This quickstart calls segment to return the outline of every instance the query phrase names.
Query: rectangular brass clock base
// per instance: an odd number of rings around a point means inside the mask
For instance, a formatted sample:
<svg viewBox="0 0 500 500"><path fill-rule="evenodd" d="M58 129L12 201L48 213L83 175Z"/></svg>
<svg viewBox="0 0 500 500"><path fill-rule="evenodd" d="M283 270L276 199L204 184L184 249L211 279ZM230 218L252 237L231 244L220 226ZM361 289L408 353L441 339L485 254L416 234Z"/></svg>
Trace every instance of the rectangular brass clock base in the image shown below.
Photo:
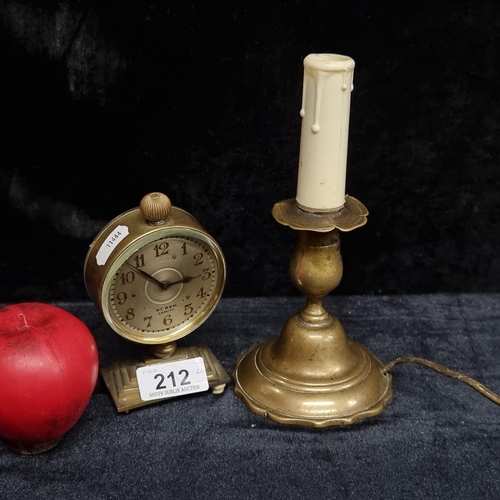
<svg viewBox="0 0 500 500"><path fill-rule="evenodd" d="M164 400L143 401L140 396L136 374L137 368L157 363L164 363L174 361L179 361L192 358L202 357L204 361L210 390L215 394L221 394L231 379L210 349L204 345L185 347L178 347L173 355L167 359L161 359L152 357L141 360L132 360L118 361L107 367L103 367L100 371L118 412L123 412Z"/></svg>

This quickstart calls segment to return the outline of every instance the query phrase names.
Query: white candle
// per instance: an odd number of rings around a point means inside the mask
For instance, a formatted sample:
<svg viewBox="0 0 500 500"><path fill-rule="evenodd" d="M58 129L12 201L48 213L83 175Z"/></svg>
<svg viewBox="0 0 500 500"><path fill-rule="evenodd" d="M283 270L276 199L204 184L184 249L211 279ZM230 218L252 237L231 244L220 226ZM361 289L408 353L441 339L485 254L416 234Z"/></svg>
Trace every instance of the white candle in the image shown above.
<svg viewBox="0 0 500 500"><path fill-rule="evenodd" d="M341 209L344 205L350 102L353 80L354 62L350 57L334 54L310 54L304 60L304 77L301 115L302 120L297 191L296 201L299 207L308 212L329 212Z"/></svg>

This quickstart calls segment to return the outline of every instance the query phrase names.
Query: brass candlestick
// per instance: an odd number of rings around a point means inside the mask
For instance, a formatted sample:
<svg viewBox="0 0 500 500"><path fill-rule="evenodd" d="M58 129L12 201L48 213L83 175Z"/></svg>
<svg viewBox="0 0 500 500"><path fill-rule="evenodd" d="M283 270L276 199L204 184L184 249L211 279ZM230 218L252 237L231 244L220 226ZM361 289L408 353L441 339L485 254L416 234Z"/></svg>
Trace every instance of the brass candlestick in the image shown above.
<svg viewBox="0 0 500 500"><path fill-rule="evenodd" d="M381 372L382 363L364 347L348 339L338 319L328 313L322 305L322 298L338 285L342 276L342 264L339 231L350 231L365 224L368 213L364 205L354 198L347 196L345 204L341 211L321 214L305 212L299 208L294 200L287 200L274 205L273 215L278 222L297 231L297 242L291 258L290 267L291 280L307 298L306 306L286 322L280 335L253 347L238 358L233 374L235 392L253 412L280 423L319 427L351 424L361 419L379 414L392 396L391 376Z"/></svg>

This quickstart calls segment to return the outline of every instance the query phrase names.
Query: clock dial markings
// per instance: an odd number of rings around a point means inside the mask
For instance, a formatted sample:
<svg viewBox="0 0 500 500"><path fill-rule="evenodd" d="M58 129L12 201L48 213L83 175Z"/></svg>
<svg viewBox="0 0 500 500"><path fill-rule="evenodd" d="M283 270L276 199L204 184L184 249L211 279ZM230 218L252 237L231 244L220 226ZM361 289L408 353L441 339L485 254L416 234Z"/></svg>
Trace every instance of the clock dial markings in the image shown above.
<svg viewBox="0 0 500 500"><path fill-rule="evenodd" d="M160 239L147 244L123 262L111 283L109 299L110 310L121 324L134 331L161 334L179 329L199 315L208 306L216 284L217 272L215 255L210 247L200 240L185 236L178 236ZM144 279L135 280L135 273Z"/></svg>

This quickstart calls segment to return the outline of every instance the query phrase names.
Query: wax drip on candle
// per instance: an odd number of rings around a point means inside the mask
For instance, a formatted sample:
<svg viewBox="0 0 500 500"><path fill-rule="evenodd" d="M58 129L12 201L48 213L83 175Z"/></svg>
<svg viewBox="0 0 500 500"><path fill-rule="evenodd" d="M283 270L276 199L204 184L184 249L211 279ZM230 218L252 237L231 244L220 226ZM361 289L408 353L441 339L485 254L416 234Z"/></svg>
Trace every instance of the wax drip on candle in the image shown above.
<svg viewBox="0 0 500 500"><path fill-rule="evenodd" d="M343 74L343 80L342 89L343 91L347 90L347 82L346 84L347 76L347 69L344 69Z"/></svg>
<svg viewBox="0 0 500 500"><path fill-rule="evenodd" d="M312 132L316 134L320 131L319 118L319 114L321 103L321 94L322 86L321 84L324 79L324 75L319 75L317 80L312 77L315 84L315 106L314 111L313 124L311 128ZM307 76L304 73L304 80L302 98L302 106L300 112L300 116L304 119L305 113L306 86L306 80Z"/></svg>
<svg viewBox="0 0 500 500"><path fill-rule="evenodd" d="M315 103L313 123L311 129L313 133L317 134L321 129L319 122L319 117L321 105L322 89L324 81L327 77L327 75L319 74L316 80L311 76L314 80L315 86ZM300 112L300 116L303 118L305 115L306 84L305 82L306 76L304 74L304 80L302 96L302 106ZM347 82L348 68L346 67L343 71L343 77L342 90L346 91L348 87ZM351 92L353 91L354 87L351 82Z"/></svg>
<svg viewBox="0 0 500 500"><path fill-rule="evenodd" d="M306 74L304 71L303 82L302 99L302 103L300 111L300 116L303 118L305 115L305 108L306 88Z"/></svg>
<svg viewBox="0 0 500 500"><path fill-rule="evenodd" d="M320 131L319 118L323 85L322 85L326 77L322 74L319 74L317 79L315 79L315 107L314 111L313 124L311 128L312 132L316 134Z"/></svg>
<svg viewBox="0 0 500 500"><path fill-rule="evenodd" d="M347 90L348 86L347 84L347 80L349 69L347 66L347 62L345 68L343 71L343 82L342 89L343 91ZM351 92L354 90L353 79L351 82Z"/></svg>

